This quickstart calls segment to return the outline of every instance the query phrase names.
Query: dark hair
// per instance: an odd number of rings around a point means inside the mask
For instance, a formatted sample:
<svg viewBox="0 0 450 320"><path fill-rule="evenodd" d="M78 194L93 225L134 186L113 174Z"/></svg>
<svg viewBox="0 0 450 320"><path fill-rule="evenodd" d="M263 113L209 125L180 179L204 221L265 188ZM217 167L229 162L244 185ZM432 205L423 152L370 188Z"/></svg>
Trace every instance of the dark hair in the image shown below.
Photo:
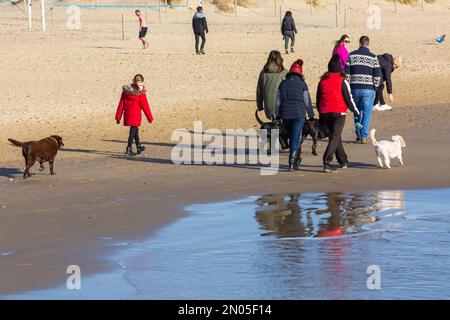
<svg viewBox="0 0 450 320"><path fill-rule="evenodd" d="M135 14L141 13L141 11L139 10L135 10Z"/></svg>
<svg viewBox="0 0 450 320"><path fill-rule="evenodd" d="M334 47L333 52L336 52L339 46L347 39L349 39L349 36L347 34L343 34L345 35L342 35L340 39L335 42L335 46Z"/></svg>
<svg viewBox="0 0 450 320"><path fill-rule="evenodd" d="M200 12L204 9L200 6L199 6L196 8L197 12Z"/></svg>
<svg viewBox="0 0 450 320"><path fill-rule="evenodd" d="M281 72L285 69L283 65L283 59L280 52L276 50L272 50L269 54L266 64L264 66L264 71L267 72L270 65L270 64L274 63L277 67L277 72Z"/></svg>
<svg viewBox="0 0 450 320"><path fill-rule="evenodd" d="M292 12L290 11L286 11L285 16L292 16Z"/></svg>
<svg viewBox="0 0 450 320"><path fill-rule="evenodd" d="M327 79L332 73L340 73L340 74L344 79L346 76L346 75L341 68L339 57L338 55L333 55L328 64L328 71L323 74L321 78L321 80Z"/></svg>
<svg viewBox="0 0 450 320"><path fill-rule="evenodd" d="M137 74L133 77L132 86L136 91L139 91L139 88L137 84L135 83L139 82L137 81L144 82L144 78L142 74Z"/></svg>
<svg viewBox="0 0 450 320"><path fill-rule="evenodd" d="M361 36L359 40L360 45L363 46L368 46L370 42L370 40L368 36Z"/></svg>

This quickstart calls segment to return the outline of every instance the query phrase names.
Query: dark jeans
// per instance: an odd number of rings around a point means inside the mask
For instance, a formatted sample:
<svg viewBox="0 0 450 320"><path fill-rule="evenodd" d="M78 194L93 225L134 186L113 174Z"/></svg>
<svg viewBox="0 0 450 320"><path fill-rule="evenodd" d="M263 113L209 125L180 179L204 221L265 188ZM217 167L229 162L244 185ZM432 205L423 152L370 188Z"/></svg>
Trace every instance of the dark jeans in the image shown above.
<svg viewBox="0 0 450 320"><path fill-rule="evenodd" d="M294 31L287 31L283 32L283 33L285 44L285 49L288 50L289 46L289 40L291 40L291 48L294 48L295 44L295 35Z"/></svg>
<svg viewBox="0 0 450 320"><path fill-rule="evenodd" d="M283 119L283 124L285 127L288 133L289 139L290 153L291 153L298 150L300 154L301 152L300 137L302 132L305 121L305 120L306 119L303 118L299 119Z"/></svg>
<svg viewBox="0 0 450 320"><path fill-rule="evenodd" d="M196 52L199 52L199 39L201 38L202 40L200 49L203 50L205 45L206 40L205 33L206 32L203 32L199 34L197 33L195 33L195 46Z"/></svg>
<svg viewBox="0 0 450 320"><path fill-rule="evenodd" d="M132 147L133 141L133 139L136 143L136 146L138 146L140 145L139 134L139 128L135 126L131 126L130 129L128 141L128 143L127 147L130 148Z"/></svg>
<svg viewBox="0 0 450 320"><path fill-rule="evenodd" d="M374 100L374 105L380 103L380 105L385 105L386 103L383 96L384 84L382 83L379 87L376 93L375 102Z"/></svg>
<svg viewBox="0 0 450 320"><path fill-rule="evenodd" d="M328 114L320 115L320 125L324 128L328 129L329 135L329 141L323 157L323 164L332 164L334 155L336 155L337 160L342 166L348 163L347 155L344 149L341 136L344 128L346 116L344 115Z"/></svg>

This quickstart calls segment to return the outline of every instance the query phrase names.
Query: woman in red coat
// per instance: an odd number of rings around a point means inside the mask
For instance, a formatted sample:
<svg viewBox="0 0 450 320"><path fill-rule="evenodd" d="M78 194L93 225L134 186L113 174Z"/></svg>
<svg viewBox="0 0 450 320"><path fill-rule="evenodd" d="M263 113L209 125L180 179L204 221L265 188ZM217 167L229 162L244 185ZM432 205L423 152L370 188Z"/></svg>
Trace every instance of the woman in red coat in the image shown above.
<svg viewBox="0 0 450 320"><path fill-rule="evenodd" d="M137 154L139 154L146 149L140 144L139 137L139 127L141 124L142 114L142 110L150 124L153 120L153 119L146 95L146 90L143 84L145 79L139 74L134 77L132 84L123 86L123 90L118 108L116 114L116 122L119 124L123 114L125 126L130 126L130 130L126 152L127 157L136 155L132 151L133 140L136 142Z"/></svg>

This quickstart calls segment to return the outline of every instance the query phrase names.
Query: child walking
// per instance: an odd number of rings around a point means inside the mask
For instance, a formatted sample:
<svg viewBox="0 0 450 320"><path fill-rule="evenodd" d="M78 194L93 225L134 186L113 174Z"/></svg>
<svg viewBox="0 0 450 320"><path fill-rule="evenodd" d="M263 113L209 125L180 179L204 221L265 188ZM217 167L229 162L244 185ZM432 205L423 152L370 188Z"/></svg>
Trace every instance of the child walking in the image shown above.
<svg viewBox="0 0 450 320"><path fill-rule="evenodd" d="M145 149L145 147L141 145L139 138L139 128L141 124L142 116L143 111L149 123L152 123L153 119L146 95L146 90L144 84L144 77L140 74L136 74L133 79L132 84L122 86L123 90L117 110L116 115L116 121L119 125L123 114L124 120L124 125L130 127L128 143L126 150L126 156L135 156L136 154L132 152L132 146L134 140L136 144L137 154L141 154Z"/></svg>

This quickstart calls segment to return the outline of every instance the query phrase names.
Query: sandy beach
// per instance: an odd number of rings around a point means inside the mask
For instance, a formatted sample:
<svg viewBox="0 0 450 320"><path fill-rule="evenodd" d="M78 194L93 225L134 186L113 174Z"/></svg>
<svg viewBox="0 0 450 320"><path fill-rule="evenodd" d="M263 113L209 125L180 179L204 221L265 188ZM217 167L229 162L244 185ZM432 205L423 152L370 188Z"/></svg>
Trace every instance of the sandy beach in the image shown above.
<svg viewBox="0 0 450 320"><path fill-rule="evenodd" d="M137 38L137 22L131 9L82 10L81 30L68 31L65 26L66 11L55 8L48 32L40 33L36 10L35 31L27 32L26 16L16 8L0 13L2 46L0 57L4 63L0 77L3 87L0 103L0 266L0 295L43 288L66 282L66 265L77 264L82 266L84 275L116 268L104 258L118 248L106 245L102 239L111 238L123 241L138 241L148 238L153 232L185 215L182 209L187 204L238 198L247 195L293 192L318 192L449 187L450 183L450 153L446 139L450 131L450 51L447 43L437 44L433 37L449 29L450 0L425 5L425 13L416 8L400 5L396 14L392 2L372 1L382 8L382 27L378 30L367 30L366 1L350 1L347 28L336 28L333 6L317 7L311 16L306 2L278 1L283 8L292 10L299 28L297 53L284 56L286 67L299 57L305 60L305 74L314 98L319 77L325 70L333 42L344 33L349 34L354 49L360 34L371 36L371 50L380 54L387 52L403 56L404 66L393 74L395 102L393 111L374 113L373 125L379 139L388 139L397 133L406 139L405 166L386 170L377 168L372 145L353 144L354 136L351 121L347 121L344 137L351 164L349 169L331 175L323 174L321 156L327 142L320 142L318 157L310 153L310 140L305 143L302 170L297 173L286 173L287 154L282 152L280 173L272 176L262 177L258 165L174 165L169 156L176 142L170 140L172 132L182 127L192 131L194 121L203 120L203 129L258 129L254 118L256 81L269 51L273 49L284 50L279 29L279 17L274 16L273 1L260 1L250 8L238 7L238 15L220 12L209 2L204 5L210 28L205 56L195 56L190 21L193 11L183 8L163 10L161 25L157 10L149 10L150 48L143 51ZM152 125L144 124L141 128L141 139L147 150L139 157L123 158L128 130L113 120L122 86L137 72L145 75L149 101L155 120ZM19 149L9 145L7 137L23 141L43 138L53 134L61 135L66 143L55 161L56 176L38 172L38 165L33 168L34 177L22 180L23 160ZM125 40L121 39L121 13L125 15Z"/></svg>

